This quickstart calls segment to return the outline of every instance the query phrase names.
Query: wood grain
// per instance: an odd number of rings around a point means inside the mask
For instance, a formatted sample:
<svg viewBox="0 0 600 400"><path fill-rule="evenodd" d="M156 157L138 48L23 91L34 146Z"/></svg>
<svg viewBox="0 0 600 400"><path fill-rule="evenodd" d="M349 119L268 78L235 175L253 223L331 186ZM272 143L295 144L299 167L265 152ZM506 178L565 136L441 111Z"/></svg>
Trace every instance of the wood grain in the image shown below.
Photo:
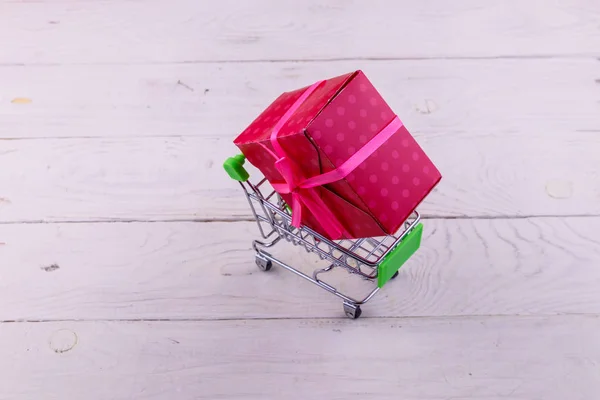
<svg viewBox="0 0 600 400"><path fill-rule="evenodd" d="M249 218L251 213L239 185L227 177L221 166L222 161L238 152L229 139L197 137L110 138L27 140L0 140L0 165L8 167L0 169L0 222L143 220L236 220ZM572 132L547 136L543 139L535 136L495 135L470 136L462 135L439 136L420 135L416 138L443 174L442 182L421 205L419 210L428 217L483 216L597 215L600 211L599 163L600 139L595 132ZM262 176L253 167L250 176Z"/></svg>
<svg viewBox="0 0 600 400"><path fill-rule="evenodd" d="M600 316L600 163L600 3L595 0L428 1L256 0L251 2L179 0L27 1L0 0L0 349L0 399L232 399L498 399L590 400L599 394ZM367 306L358 322L344 319L341 300L277 267L268 273L257 270L251 243L257 233L239 187L226 178L219 164L235 152L232 140L278 93L356 69L363 69L444 174L443 182L419 209L427 216L422 248ZM317 265L313 256L291 246L277 246L272 253L308 272ZM327 282L358 297L372 287L337 270Z"/></svg>
<svg viewBox="0 0 600 400"><path fill-rule="evenodd" d="M0 370L3 375L2 396L11 399L34 399L43 393L45 399L83 398L90 399L161 399L174 396L179 399L303 399L310 397L337 399L432 399L449 398L472 399L510 399L585 400L593 398L600 389L597 366L600 361L600 346L597 338L600 322L596 316L561 316L557 317L481 317L429 319L321 320L178 322L72 322L0 325Z"/></svg>
<svg viewBox="0 0 600 400"><path fill-rule="evenodd" d="M113 319L194 319L343 317L341 300L278 267L267 273L259 271L254 262L251 240L258 237L257 225L247 222L218 223L0 224L0 305L0 320ZM364 317L403 316L494 315L547 315L571 313L600 313L600 242L595 234L600 228L600 218L536 218L532 219L506 219L426 220L422 247L403 269L399 277L383 289L363 310ZM306 271L315 265L315 256L287 244L274 247L272 253ZM326 279L356 297L372 289L369 284L342 272Z"/></svg>
<svg viewBox="0 0 600 400"><path fill-rule="evenodd" d="M600 131L600 67L600 61L594 59L512 60L462 60L349 61L302 63L235 63L152 65L101 65L14 67L0 67L0 138L199 136L225 138L230 141L282 92L299 88L324 78L336 76L357 69L362 69L413 134L430 137L462 135L470 136L502 135L510 142L526 136L541 140L580 131ZM10 103L17 98L27 98L29 103Z"/></svg>
<svg viewBox="0 0 600 400"><path fill-rule="evenodd" d="M176 0L166 8L163 1L72 1L2 2L2 14L8 16L0 26L1 64L140 63L189 62L223 60L300 60L356 58L498 57L565 56L598 56L600 5L594 0L567 1L492 1L483 3L476 0L447 1L441 0L418 3L406 0L395 2L393 6L386 0L368 2L335 0L326 2L311 0L301 2L265 0L242 2L231 0L214 1Z"/></svg>

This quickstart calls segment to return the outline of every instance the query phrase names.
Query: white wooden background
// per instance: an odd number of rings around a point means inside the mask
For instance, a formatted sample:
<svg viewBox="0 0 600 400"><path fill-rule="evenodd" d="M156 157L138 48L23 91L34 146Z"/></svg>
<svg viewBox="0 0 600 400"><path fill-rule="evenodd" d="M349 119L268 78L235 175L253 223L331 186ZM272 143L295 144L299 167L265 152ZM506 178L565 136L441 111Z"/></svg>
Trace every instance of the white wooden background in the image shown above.
<svg viewBox="0 0 600 400"><path fill-rule="evenodd" d="M596 0L477 1L223 0L54 0L22 1L0 0L0 399L454 399L596 399L600 394L600 41L600 3ZM237 152L231 141L278 93L359 68L364 70L442 171L444 181L420 208L426 219L423 247L395 280L365 307L360 321L345 320L338 299L279 269L263 274L254 265L250 241L258 235L238 186L226 178L220 163ZM308 266L309 256L285 247L282 254Z"/></svg>

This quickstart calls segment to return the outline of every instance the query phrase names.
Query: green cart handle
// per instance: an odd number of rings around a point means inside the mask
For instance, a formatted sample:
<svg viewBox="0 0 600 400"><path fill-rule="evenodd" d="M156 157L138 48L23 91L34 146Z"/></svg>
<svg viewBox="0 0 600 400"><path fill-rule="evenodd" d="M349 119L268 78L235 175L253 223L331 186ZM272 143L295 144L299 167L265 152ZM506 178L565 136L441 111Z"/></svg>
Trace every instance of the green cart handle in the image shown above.
<svg viewBox="0 0 600 400"><path fill-rule="evenodd" d="M224 162L223 167L231 179L241 182L246 182L249 178L249 174L243 166L245 162L246 158L243 154L240 154L229 158Z"/></svg>
<svg viewBox="0 0 600 400"><path fill-rule="evenodd" d="M241 182L246 182L249 178L249 174L243 166L245 162L246 158L242 153L237 155L229 158L224 162L223 167L231 179ZM291 209L287 204L283 204L288 211L291 215L292 211Z"/></svg>

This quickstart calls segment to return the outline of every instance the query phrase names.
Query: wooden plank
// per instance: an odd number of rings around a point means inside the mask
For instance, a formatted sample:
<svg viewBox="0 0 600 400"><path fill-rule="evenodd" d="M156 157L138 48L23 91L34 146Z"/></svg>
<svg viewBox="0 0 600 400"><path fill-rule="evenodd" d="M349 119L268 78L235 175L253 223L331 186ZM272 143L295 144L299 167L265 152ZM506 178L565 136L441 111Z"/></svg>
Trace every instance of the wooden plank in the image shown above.
<svg viewBox="0 0 600 400"><path fill-rule="evenodd" d="M72 1L2 2L3 23L0 27L1 48L0 63L25 64L186 62L225 60L302 60L352 58L381 58L567 56L598 56L600 5L596 0L526 1L494 1L483 4L477 0L413 2L408 0L393 2L379 0L368 2L335 0L324 3L318 0L296 1L257 0L250 2L224 0L216 2L188 0L170 1Z"/></svg>
<svg viewBox="0 0 600 400"><path fill-rule="evenodd" d="M92 319L193 319L342 317L342 300L276 266L268 273L259 271L255 264L251 241L259 236L256 225L248 222L224 223L0 224L0 305L0 320ZM402 269L398 278L387 285L363 309L363 317L392 316L417 316L600 313L600 242L595 234L600 228L600 218L537 218L533 219L447 220L426 220L422 248ZM316 256L284 243L274 247L271 253L307 272L316 267ZM374 287L341 271L324 279L357 298Z"/></svg>
<svg viewBox="0 0 600 400"><path fill-rule="evenodd" d="M238 184L227 177L221 166L222 161L238 152L229 139L197 137L112 138L23 140L0 140L0 165L8 166L0 170L0 222L39 221L156 220L202 220L251 218L251 213L243 193ZM598 215L600 211L598 180L600 141L596 132L559 132L544 137L506 134L473 136L467 135L419 135L417 139L444 175L442 181L420 207L423 214L430 217L463 216L478 216ZM251 177L260 177L260 173L252 169Z"/></svg>
<svg viewBox="0 0 600 400"><path fill-rule="evenodd" d="M65 67L3 68L0 80L9 98L31 99L31 103L3 103L0 138L43 137L120 137L116 140L82 141L54 141L36 143L0 142L0 160L16 167L0 171L0 197L7 199L0 208L0 221L49 220L237 218L249 215L244 199L218 167L224 158L236 152L231 140L281 90L298 87L321 77L341 73L355 67L350 63L320 63L312 64L222 64L194 66ZM439 191L424 203L422 211L431 216L544 215L598 214L596 178L597 166L600 91L594 82L598 64L595 60L439 61L368 63L367 72L412 131L443 172L444 179ZM163 138L134 139L130 137L167 136ZM203 76L218 76L209 82ZM204 139L186 139L198 135Z"/></svg>
<svg viewBox="0 0 600 400"><path fill-rule="evenodd" d="M308 397L339 399L432 399L449 398L472 399L593 399L600 389L597 365L600 361L600 346L597 338L600 322L597 316L559 316L555 317L482 317L431 319L319 320L180 322L76 322L0 324L0 371L3 375L2 396L11 399L62 399L66 398L107 399L157 399L174 396L180 399L304 399Z"/></svg>
<svg viewBox="0 0 600 400"><path fill-rule="evenodd" d="M229 142L250 123L281 92L302 87L320 79L336 76L360 68L364 71L410 130L418 135L503 135L514 141L513 135L543 138L577 131L600 130L600 88L598 84L600 61L592 59L578 60L428 60L291 63L236 63L114 66L1 67L0 82L0 138L54 137L206 136L227 138ZM31 101L10 103L19 98Z"/></svg>

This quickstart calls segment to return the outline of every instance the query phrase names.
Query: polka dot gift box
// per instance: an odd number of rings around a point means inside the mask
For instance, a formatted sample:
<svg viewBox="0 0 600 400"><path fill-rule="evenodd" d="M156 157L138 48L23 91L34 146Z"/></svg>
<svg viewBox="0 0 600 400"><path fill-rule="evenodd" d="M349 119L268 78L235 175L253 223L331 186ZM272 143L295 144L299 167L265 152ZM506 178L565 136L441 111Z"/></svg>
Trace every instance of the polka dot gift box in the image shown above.
<svg viewBox="0 0 600 400"><path fill-rule="evenodd" d="M317 82L309 86L282 94L259 115L234 141L250 163L259 169L291 208L294 226L306 225L329 239L375 237L395 233L410 215L441 179L441 174L361 70Z"/></svg>

